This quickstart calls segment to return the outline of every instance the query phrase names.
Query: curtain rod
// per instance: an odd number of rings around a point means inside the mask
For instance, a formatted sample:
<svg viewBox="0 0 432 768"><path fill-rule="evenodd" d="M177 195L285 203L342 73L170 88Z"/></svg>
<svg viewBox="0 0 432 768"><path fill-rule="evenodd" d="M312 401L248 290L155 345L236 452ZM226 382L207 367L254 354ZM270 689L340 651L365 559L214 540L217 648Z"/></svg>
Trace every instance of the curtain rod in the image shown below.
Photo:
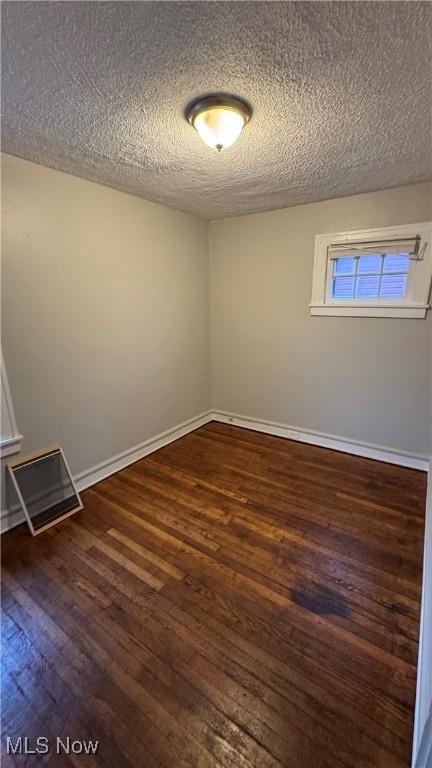
<svg viewBox="0 0 432 768"><path fill-rule="evenodd" d="M417 244L422 240L420 235L410 237L402 238L392 238L384 240L382 239L377 240L361 241L351 241L347 240L342 242L330 244L329 248L344 248L348 246L359 246L391 243L410 242L416 241Z"/></svg>

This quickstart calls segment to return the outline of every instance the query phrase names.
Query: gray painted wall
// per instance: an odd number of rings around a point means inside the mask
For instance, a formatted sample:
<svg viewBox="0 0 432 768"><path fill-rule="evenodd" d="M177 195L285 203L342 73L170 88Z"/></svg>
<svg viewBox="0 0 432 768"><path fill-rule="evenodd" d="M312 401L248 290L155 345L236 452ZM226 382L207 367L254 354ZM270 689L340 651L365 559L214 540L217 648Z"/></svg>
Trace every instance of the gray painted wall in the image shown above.
<svg viewBox="0 0 432 768"><path fill-rule="evenodd" d="M58 442L62 443L74 475L197 415L210 408L209 390L208 311L208 223L194 216L174 211L75 177L9 156L3 156L2 327L3 350L19 429L24 437L23 449L27 452Z"/></svg>
<svg viewBox="0 0 432 768"><path fill-rule="evenodd" d="M427 416L431 381L431 318L415 320L310 317L309 310L315 233L427 220L431 217L431 185L423 184L210 223L212 399L209 390L209 311L208 222L17 158L3 155L3 346L19 428L23 434L25 452L59 441L64 447L75 475L197 415L210 407L416 454L429 456L431 451Z"/></svg>
<svg viewBox="0 0 432 768"><path fill-rule="evenodd" d="M425 221L431 218L431 185L427 183L215 222L210 225L212 408L284 424L425 456L430 456L429 412L431 380L431 316L425 320L311 317L309 313L315 234Z"/></svg>

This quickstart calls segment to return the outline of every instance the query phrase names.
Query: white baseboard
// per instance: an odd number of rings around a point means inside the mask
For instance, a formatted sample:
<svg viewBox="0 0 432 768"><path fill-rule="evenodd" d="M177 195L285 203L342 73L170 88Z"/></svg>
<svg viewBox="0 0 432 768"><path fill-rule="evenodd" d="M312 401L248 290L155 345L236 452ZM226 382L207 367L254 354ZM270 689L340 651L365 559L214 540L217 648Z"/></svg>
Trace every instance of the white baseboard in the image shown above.
<svg viewBox="0 0 432 768"><path fill-rule="evenodd" d="M26 521L24 514L20 508L15 511L10 511L6 509L2 510L0 514L0 530L2 534Z"/></svg>
<svg viewBox="0 0 432 768"><path fill-rule="evenodd" d="M176 440L212 420L230 424L265 433L381 461L387 462L422 470L427 470L429 465L425 457L396 452L380 446L350 441L339 437L322 433L315 433L275 422L268 422L255 418L228 412L214 411L207 411L143 442L74 476L76 486L79 492L98 482L166 445ZM1 534L23 522L25 518L21 510L12 512L5 510L0 513Z"/></svg>
<svg viewBox="0 0 432 768"><path fill-rule="evenodd" d="M117 455L74 476L74 479L78 492L98 482L155 451L193 431L211 420L211 412L207 411L147 440L142 443L127 450Z"/></svg>
<svg viewBox="0 0 432 768"><path fill-rule="evenodd" d="M74 481L79 492L115 473L129 465L200 427L207 423L211 420L211 412L207 411L143 442L74 476ZM20 509L16 511L3 510L0 515L1 533L5 532L25 521L24 513Z"/></svg>
<svg viewBox="0 0 432 768"><path fill-rule="evenodd" d="M417 675L416 707L415 711L412 768L432 768L432 461L424 456L393 451L383 446L349 441L343 438L321 433L315 433L278 423L266 421L229 412L213 411L212 420L234 425L261 432L385 462L413 468L429 472L428 483L428 496L426 514L422 598Z"/></svg>
<svg viewBox="0 0 432 768"><path fill-rule="evenodd" d="M324 433L317 433L276 422L269 422L256 418L228 412L213 411L211 415L213 420L269 434L359 456L421 470L428 471L429 465L428 457L415 454L411 454L392 450L386 447L372 444L352 441L345 438Z"/></svg>
<svg viewBox="0 0 432 768"><path fill-rule="evenodd" d="M275 422L270 422L229 412L207 411L147 440L142 443L80 473L74 477L77 489L81 491L213 420L281 437L398 465L429 471L428 498L426 517L423 583L418 663L416 706L414 728L413 755L412 768L425 768L432 753L432 733L428 729L428 723L432 724L432 464L423 456L393 451L381 446L353 441L322 433L315 433ZM5 510L0 513L1 534L25 521L22 510L9 512Z"/></svg>
<svg viewBox="0 0 432 768"><path fill-rule="evenodd" d="M417 672L417 682L413 742L413 753L412 764L413 768L427 768L432 765L428 760L432 758L432 462L431 460L428 482L428 490L426 512L423 570L422 595Z"/></svg>

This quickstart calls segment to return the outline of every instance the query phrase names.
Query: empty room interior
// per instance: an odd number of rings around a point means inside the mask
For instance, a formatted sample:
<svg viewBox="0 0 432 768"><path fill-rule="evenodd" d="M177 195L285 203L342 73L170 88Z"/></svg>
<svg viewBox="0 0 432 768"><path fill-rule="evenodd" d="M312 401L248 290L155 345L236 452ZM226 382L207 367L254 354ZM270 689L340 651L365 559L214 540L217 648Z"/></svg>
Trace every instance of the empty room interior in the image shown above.
<svg viewBox="0 0 432 768"><path fill-rule="evenodd" d="M430 300L432 265L432 6L430 2L25 2L1 2L1 216L2 230L1 365L2 764L7 768L432 768L432 326Z"/></svg>

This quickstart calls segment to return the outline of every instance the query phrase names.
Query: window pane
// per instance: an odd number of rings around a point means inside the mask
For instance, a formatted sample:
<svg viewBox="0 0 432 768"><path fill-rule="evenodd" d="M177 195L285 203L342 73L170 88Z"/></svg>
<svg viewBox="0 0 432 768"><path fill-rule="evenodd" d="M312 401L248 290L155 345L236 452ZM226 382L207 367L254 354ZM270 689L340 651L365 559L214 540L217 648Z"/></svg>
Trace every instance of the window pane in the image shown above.
<svg viewBox="0 0 432 768"><path fill-rule="evenodd" d="M333 278L333 282L332 297L335 299L353 299L354 277L337 277Z"/></svg>
<svg viewBox="0 0 432 768"><path fill-rule="evenodd" d="M409 258L408 254L390 254L385 256L384 261L383 272L396 272L401 273L408 272L409 266Z"/></svg>
<svg viewBox="0 0 432 768"><path fill-rule="evenodd" d="M355 270L354 265L354 258L350 257L343 257L334 259L334 275L345 274L353 274Z"/></svg>
<svg viewBox="0 0 432 768"><path fill-rule="evenodd" d="M399 299L405 296L407 276L405 274L399 275L388 274L382 276L379 296L382 298L392 298Z"/></svg>
<svg viewBox="0 0 432 768"><path fill-rule="evenodd" d="M379 282L379 275L374 276L359 276L356 280L356 285L355 298L362 299L374 299L378 298Z"/></svg>
<svg viewBox="0 0 432 768"><path fill-rule="evenodd" d="M371 273L376 274L381 271L381 267L382 259L381 255L375 254L370 255L363 255L359 257L358 262L358 274Z"/></svg>

